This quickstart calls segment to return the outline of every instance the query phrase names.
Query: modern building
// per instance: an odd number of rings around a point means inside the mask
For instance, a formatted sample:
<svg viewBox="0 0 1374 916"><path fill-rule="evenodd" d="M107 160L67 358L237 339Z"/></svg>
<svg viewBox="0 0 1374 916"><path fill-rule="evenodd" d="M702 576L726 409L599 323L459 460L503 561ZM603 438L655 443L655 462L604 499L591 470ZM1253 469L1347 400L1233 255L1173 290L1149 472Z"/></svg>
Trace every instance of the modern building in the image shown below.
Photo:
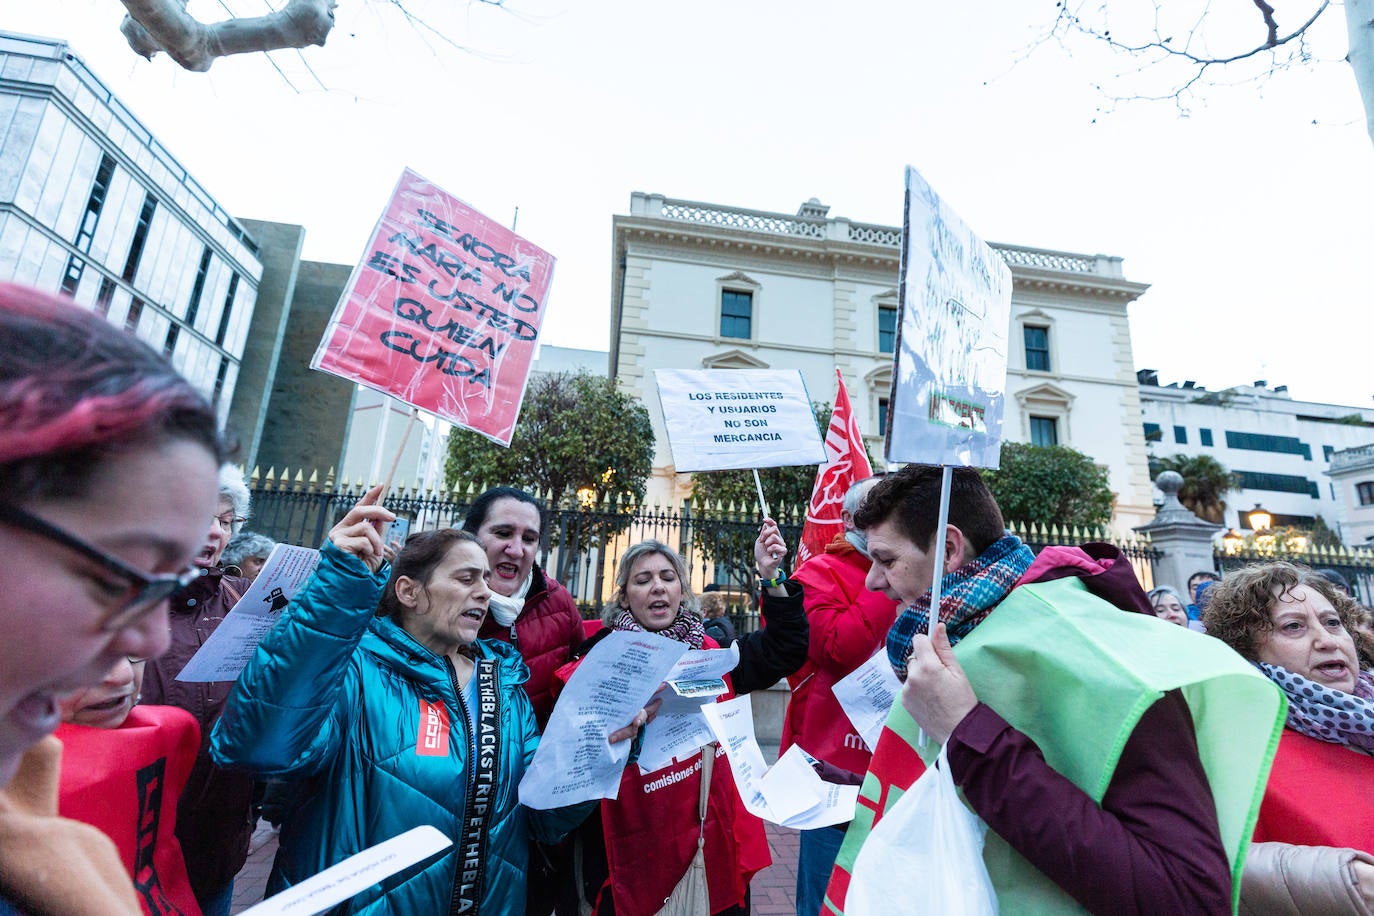
<svg viewBox="0 0 1374 916"><path fill-rule="evenodd" d="M329 468L339 466L350 418L352 384L308 369L310 358L351 268L301 261L303 227L233 218L62 41L0 32L0 277L65 294L166 353L176 367L216 404L221 422L241 441L240 459L250 468Z"/></svg>
<svg viewBox="0 0 1374 916"><path fill-rule="evenodd" d="M0 32L0 278L65 293L168 354L176 367L217 404L222 421L227 420L238 381L263 269L257 243L63 42Z"/></svg>
<svg viewBox="0 0 1374 916"><path fill-rule="evenodd" d="M1139 393L1145 437L1152 457L1209 455L1235 474L1240 488L1227 496L1224 525L1247 532L1254 529L1248 515L1258 506L1271 513L1273 526L1310 527L1319 516L1331 528L1345 528L1347 513L1339 489L1371 478L1369 462L1360 477L1358 455L1374 443L1374 409L1293 400L1285 385L1270 387L1265 380L1211 392L1189 381L1160 385L1157 373L1148 369L1139 371ZM1343 540L1348 544L1364 543L1343 530ZM1333 462L1337 452L1351 457L1348 462ZM1353 472L1359 479L1345 480Z"/></svg>
<svg viewBox="0 0 1374 916"><path fill-rule="evenodd" d="M881 455L897 331L901 228L860 223L829 215L829 208L812 198L793 214L760 211L633 193L629 214L614 217L610 373L650 407L658 444L648 500L675 504L691 494L690 476L675 474L651 372L657 368L800 368L812 400L833 402L835 370L841 371L874 455ZM1122 533L1154 517L1143 434L1134 420L1140 409L1126 307L1149 287L1125 278L1120 258L993 244L1014 273L1005 428L1008 440L1070 445L1107 467L1117 499L1114 526Z"/></svg>

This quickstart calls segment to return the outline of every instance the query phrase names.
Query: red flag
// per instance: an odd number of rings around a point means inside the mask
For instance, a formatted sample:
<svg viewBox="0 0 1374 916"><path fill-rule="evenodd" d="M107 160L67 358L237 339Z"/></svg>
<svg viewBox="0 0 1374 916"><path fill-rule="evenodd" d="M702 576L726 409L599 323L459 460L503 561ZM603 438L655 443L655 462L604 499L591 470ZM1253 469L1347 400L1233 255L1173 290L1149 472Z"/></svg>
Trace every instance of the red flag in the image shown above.
<svg viewBox="0 0 1374 916"><path fill-rule="evenodd" d="M844 496L853 483L871 476L872 471L841 372L837 369L838 388L834 408L825 438L825 446L829 459L818 471L797 555L798 566L812 556L819 555L836 534L844 531L841 515Z"/></svg>

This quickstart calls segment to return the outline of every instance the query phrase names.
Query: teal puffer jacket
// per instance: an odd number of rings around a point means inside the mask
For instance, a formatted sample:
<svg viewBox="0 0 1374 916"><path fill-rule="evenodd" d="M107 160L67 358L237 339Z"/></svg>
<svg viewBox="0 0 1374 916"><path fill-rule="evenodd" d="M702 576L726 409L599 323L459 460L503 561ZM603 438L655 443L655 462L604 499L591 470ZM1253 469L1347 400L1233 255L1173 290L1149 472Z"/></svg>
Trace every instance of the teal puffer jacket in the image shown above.
<svg viewBox="0 0 1374 916"><path fill-rule="evenodd" d="M236 685L212 736L211 753L218 764L299 780L301 803L284 825L267 893L276 893L361 850L422 824L434 825L456 845L364 891L333 912L376 914L442 913L450 909L474 738L463 703L455 693L448 662L426 649L390 619L373 617L386 580L385 570L373 575L360 560L327 544L315 574L259 646ZM518 784L539 743L533 713L522 685L529 674L517 651L507 645L479 639L481 655L496 658L501 729L493 819L487 841L486 870L480 907L483 914L524 913L529 831L543 842L554 842L592 811L594 803L548 812L529 811L518 804ZM446 708L449 725L448 754L422 754L421 700Z"/></svg>

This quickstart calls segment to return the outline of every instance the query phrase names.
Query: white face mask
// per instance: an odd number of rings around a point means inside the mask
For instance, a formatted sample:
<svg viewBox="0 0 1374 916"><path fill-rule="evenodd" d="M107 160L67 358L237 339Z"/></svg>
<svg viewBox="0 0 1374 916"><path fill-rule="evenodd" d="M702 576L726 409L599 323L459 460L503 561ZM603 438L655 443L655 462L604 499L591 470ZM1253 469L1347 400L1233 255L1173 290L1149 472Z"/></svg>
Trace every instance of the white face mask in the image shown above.
<svg viewBox="0 0 1374 916"><path fill-rule="evenodd" d="M525 600L532 583L532 570L512 596L504 596L492 591L489 602L489 613L499 626L507 628L513 626L523 610Z"/></svg>
<svg viewBox="0 0 1374 916"><path fill-rule="evenodd" d="M867 537L865 533L857 529L846 531L845 536L846 541L866 558L869 558L867 546Z"/></svg>

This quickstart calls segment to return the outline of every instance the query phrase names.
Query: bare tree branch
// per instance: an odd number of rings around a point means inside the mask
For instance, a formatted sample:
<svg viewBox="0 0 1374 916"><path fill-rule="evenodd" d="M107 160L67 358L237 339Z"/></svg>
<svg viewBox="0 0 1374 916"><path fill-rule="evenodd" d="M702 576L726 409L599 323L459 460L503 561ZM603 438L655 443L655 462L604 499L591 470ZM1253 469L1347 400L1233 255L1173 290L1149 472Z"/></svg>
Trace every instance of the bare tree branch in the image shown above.
<svg viewBox="0 0 1374 916"><path fill-rule="evenodd" d="M1261 12L1268 29L1268 35L1265 47L1274 47L1278 40L1278 24L1274 17L1275 9L1264 0L1253 0L1254 4Z"/></svg>
<svg viewBox="0 0 1374 916"><path fill-rule="evenodd" d="M135 52L149 59L159 51L165 52L186 70L206 72L218 57L234 54L318 45L323 45L334 24L335 0L291 0L279 11L255 18L234 18L208 25L193 18L186 10L186 0L122 0L128 12L120 29Z"/></svg>

